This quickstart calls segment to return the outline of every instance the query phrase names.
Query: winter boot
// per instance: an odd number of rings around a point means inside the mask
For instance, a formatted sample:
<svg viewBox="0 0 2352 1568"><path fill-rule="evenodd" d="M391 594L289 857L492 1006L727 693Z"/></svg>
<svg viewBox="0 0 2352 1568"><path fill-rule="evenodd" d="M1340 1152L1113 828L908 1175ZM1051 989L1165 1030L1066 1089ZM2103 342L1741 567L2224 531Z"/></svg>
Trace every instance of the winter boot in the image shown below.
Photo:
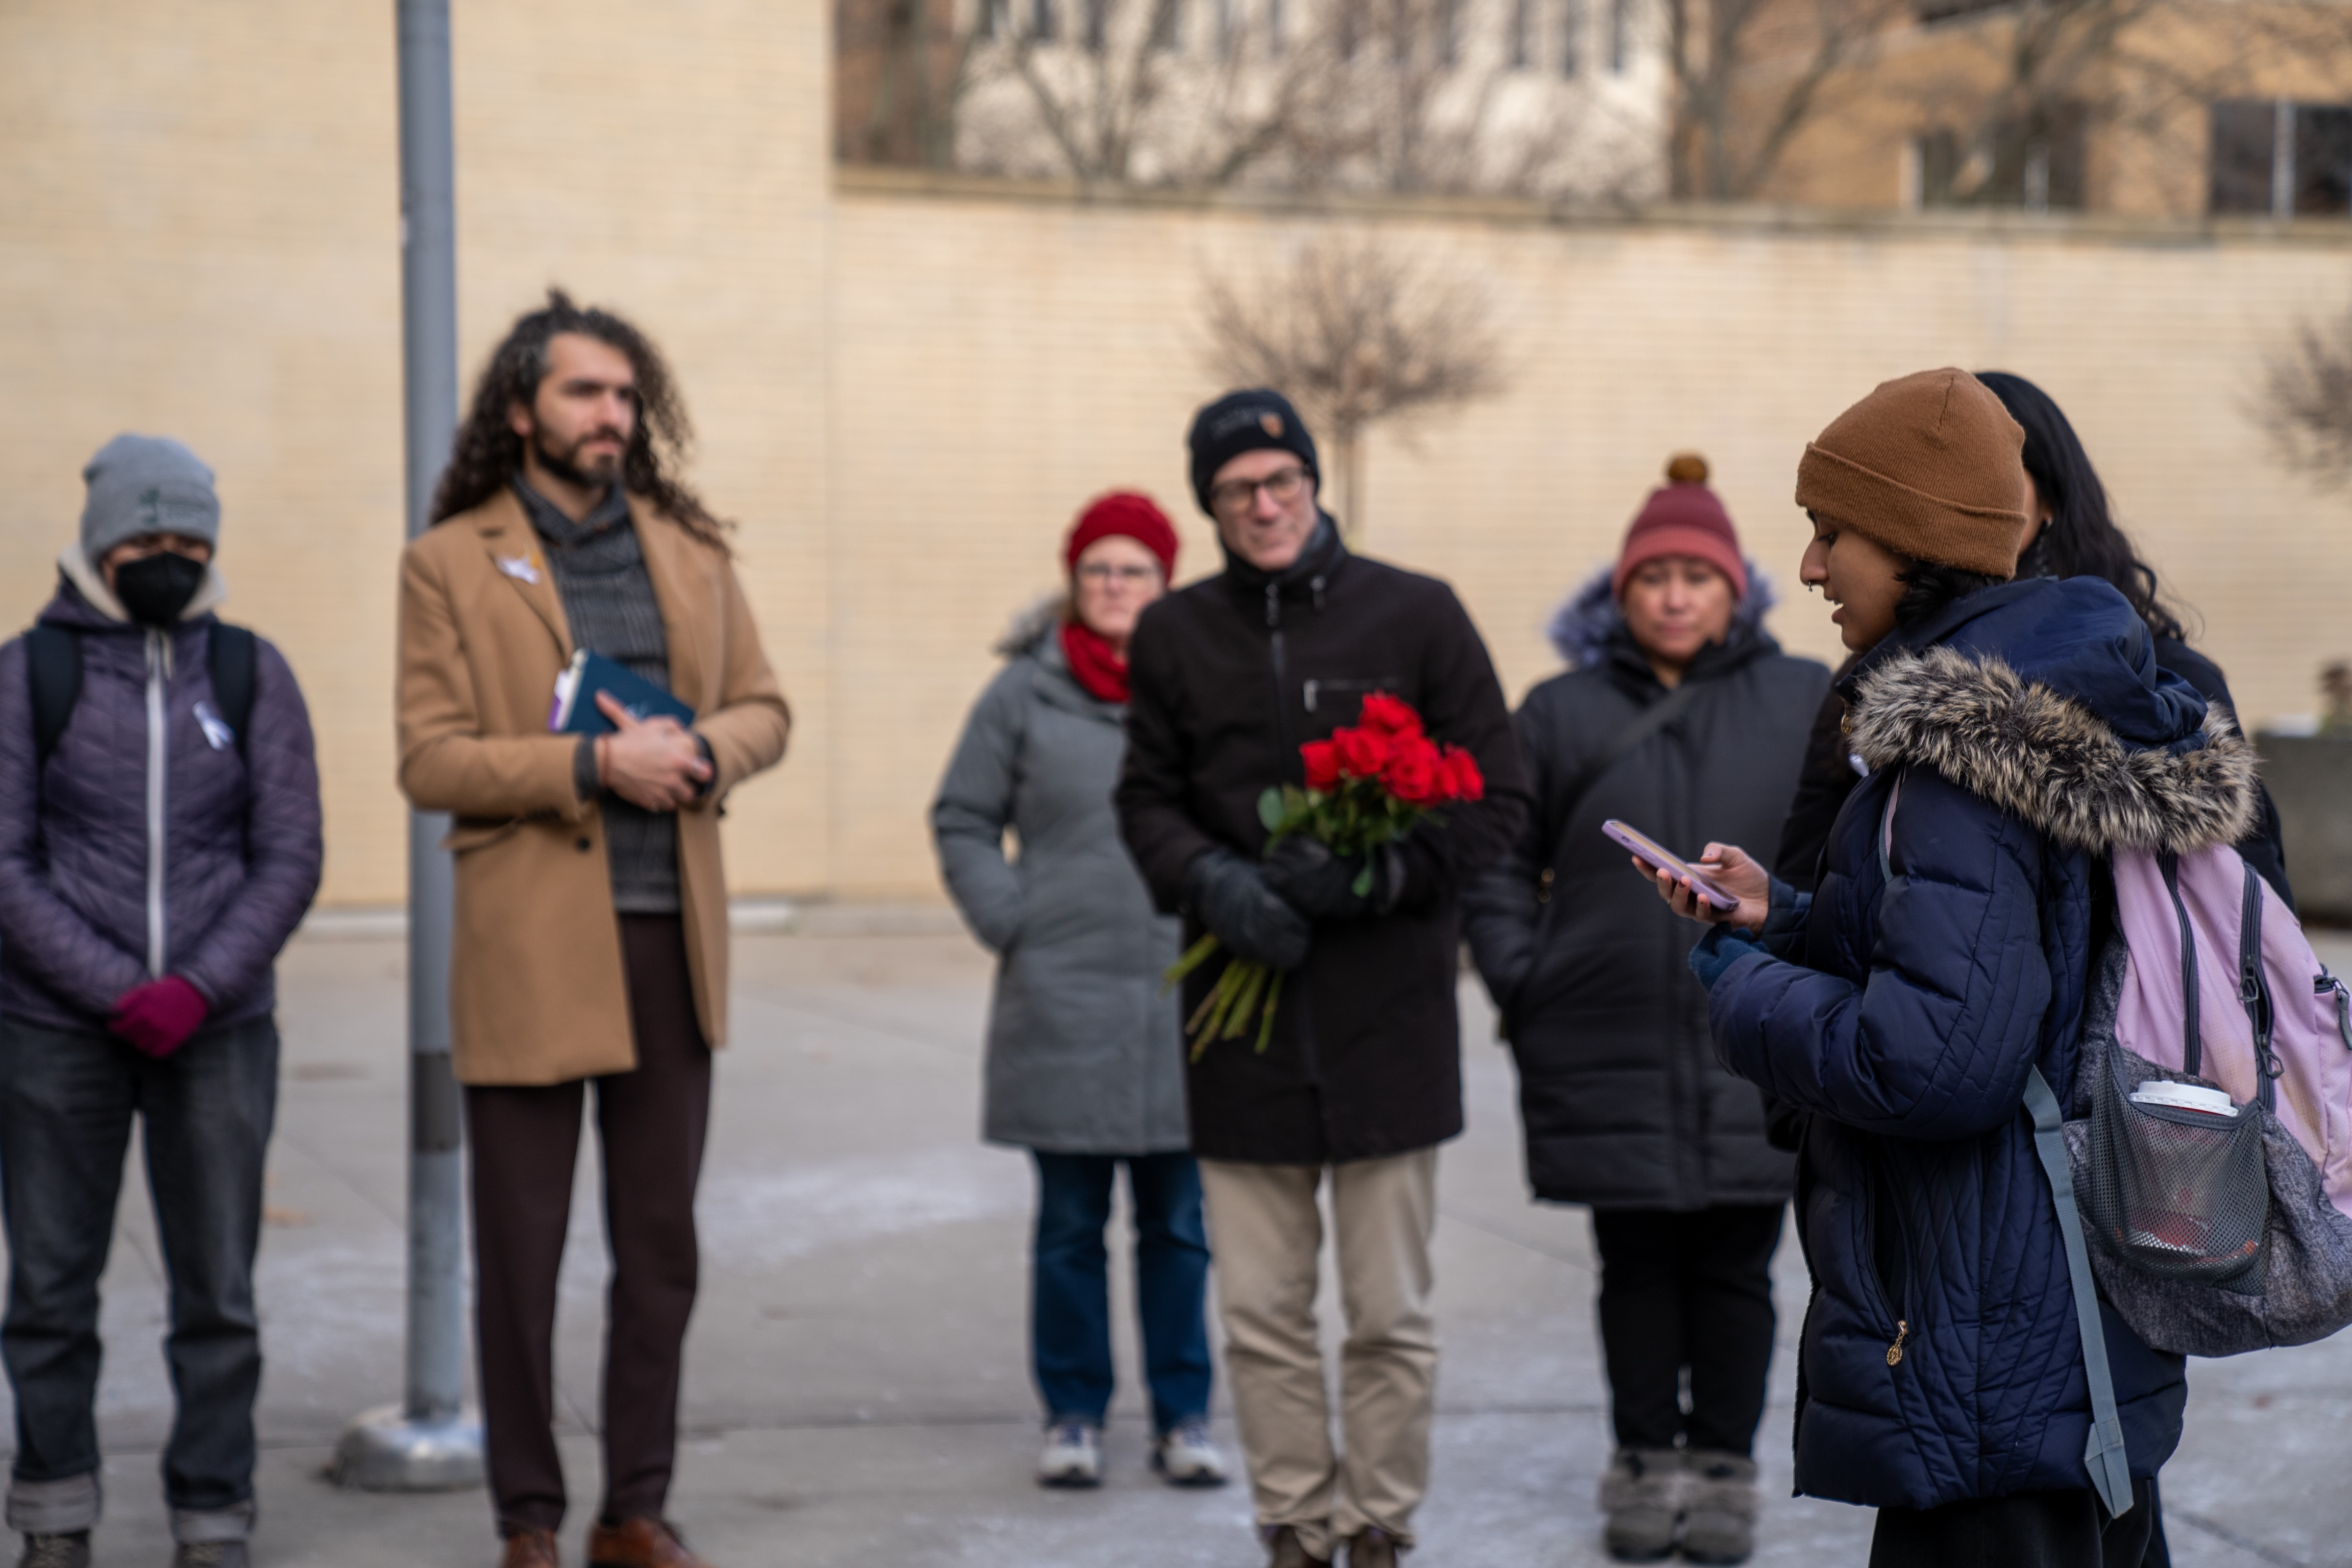
<svg viewBox="0 0 2352 1568"><path fill-rule="evenodd" d="M1394 1537L1377 1528L1368 1528L1349 1539L1348 1546L1347 1568L1398 1568L1401 1550Z"/></svg>
<svg viewBox="0 0 2352 1568"><path fill-rule="evenodd" d="M1756 1465L1749 1458L1726 1451L1696 1449L1685 1453L1688 1480L1683 1555L1693 1563L1738 1564L1751 1555L1759 1501Z"/></svg>
<svg viewBox="0 0 2352 1568"><path fill-rule="evenodd" d="M1612 1557L1621 1562L1643 1562L1660 1560L1673 1553L1682 1501L1685 1469L1682 1453L1675 1449L1618 1449L1601 1483L1600 1503L1605 1517L1605 1545Z"/></svg>
<svg viewBox="0 0 2352 1568"><path fill-rule="evenodd" d="M25 1535L17 1568L89 1568L91 1558L89 1531L66 1533Z"/></svg>

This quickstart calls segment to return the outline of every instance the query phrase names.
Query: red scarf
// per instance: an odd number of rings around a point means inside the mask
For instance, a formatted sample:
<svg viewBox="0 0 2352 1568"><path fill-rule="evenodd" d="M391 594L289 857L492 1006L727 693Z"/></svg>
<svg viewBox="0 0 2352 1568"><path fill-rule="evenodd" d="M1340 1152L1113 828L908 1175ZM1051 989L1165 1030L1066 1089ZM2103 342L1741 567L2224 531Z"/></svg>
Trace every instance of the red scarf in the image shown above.
<svg viewBox="0 0 2352 1568"><path fill-rule="evenodd" d="M1129 665L1102 637L1075 620L1063 623L1060 640L1072 675L1086 690L1099 700L1121 704L1129 702Z"/></svg>

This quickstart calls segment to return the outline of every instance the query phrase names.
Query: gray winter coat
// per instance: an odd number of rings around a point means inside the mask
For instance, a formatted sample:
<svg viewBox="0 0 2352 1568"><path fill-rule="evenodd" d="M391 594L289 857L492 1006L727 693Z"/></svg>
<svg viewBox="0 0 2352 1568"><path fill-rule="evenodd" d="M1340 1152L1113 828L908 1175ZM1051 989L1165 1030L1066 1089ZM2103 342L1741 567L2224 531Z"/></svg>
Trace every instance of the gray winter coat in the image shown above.
<svg viewBox="0 0 2352 1568"><path fill-rule="evenodd" d="M1159 914L1121 840L1112 802L1125 745L1125 706L1095 700L1070 675L1054 619L1043 614L1028 616L1001 646L1009 661L977 702L933 805L932 823L944 879L971 931L1001 956L987 1048L983 1136L993 1142L1055 1152L1133 1154L1181 1150L1188 1145L1177 1001L1160 977L1179 954L1179 922ZM1018 859L1006 857L1006 830L1017 837Z"/></svg>
<svg viewBox="0 0 2352 1568"><path fill-rule="evenodd" d="M217 719L206 664L211 605L221 594L217 574L168 634L131 626L75 546L61 563L67 578L39 619L81 633L82 686L69 721L38 776L25 639L0 645L0 1015L54 1029L100 1030L123 991L163 973L183 975L209 1003L208 1028L268 1016L274 1006L273 961L311 902L323 859L319 784L308 713L287 661L267 640L259 641L248 736L240 749Z"/></svg>

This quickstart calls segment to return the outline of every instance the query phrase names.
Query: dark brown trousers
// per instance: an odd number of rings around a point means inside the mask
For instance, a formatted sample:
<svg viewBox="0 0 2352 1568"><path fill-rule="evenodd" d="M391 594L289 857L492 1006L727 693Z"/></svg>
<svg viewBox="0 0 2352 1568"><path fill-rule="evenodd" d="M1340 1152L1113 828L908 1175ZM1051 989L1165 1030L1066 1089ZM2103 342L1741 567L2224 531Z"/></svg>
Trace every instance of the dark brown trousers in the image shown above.
<svg viewBox="0 0 2352 1568"><path fill-rule="evenodd" d="M698 1258L692 1208L708 1123L712 1058L697 1023L680 920L673 916L620 916L637 1067L631 1072L545 1087L469 1087L467 1092L477 1276L477 1337L490 1486L502 1532L561 1527L567 1503L554 1432L553 1348L559 1272L568 1225L585 1090L593 1082L611 1272L602 1411L605 1490L600 1516L614 1520L661 1515L673 1470L684 1337L697 1291Z"/></svg>

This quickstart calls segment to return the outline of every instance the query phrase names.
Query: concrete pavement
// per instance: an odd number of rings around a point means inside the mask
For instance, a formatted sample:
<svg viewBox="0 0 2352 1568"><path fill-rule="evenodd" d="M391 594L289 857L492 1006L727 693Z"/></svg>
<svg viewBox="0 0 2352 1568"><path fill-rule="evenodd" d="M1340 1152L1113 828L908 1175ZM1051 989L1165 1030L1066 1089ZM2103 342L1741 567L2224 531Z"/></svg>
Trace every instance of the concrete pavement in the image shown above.
<svg viewBox="0 0 2352 1568"><path fill-rule="evenodd" d="M1045 1493L1029 1481L1037 1416L1024 1363L1024 1249L1031 1180L1023 1156L976 1142L978 1058L989 964L961 935L740 937L734 1047L724 1056L701 1215L706 1280L689 1348L676 1518L722 1568L982 1564L1254 1568L1245 1489L1180 1494L1148 1476L1142 1405L1124 1387L1108 1439L1112 1479L1098 1494ZM403 950L395 941L304 939L282 964L285 1079L260 1282L268 1355L257 1560L267 1568L490 1564L495 1552L485 1496L385 1497L336 1491L320 1475L341 1423L400 1389L404 1262ZM1583 1213L1531 1206L1521 1184L1511 1072L1474 984L1463 989L1470 1131L1442 1156L1437 1259L1443 1361L1433 1486L1417 1568L1600 1564L1593 1492L1609 1447L1591 1312L1593 1266ZM2177 1561L2187 1568L2352 1565L2352 1335L2326 1344L2193 1366L2189 1437L2164 1480ZM154 1464L171 1414L158 1344L165 1316L148 1206L134 1163L106 1290L107 1368L100 1400L110 1513L96 1542L101 1568L162 1564L169 1552ZM1768 1499L1759 1564L1862 1563L1872 1522L1866 1510L1787 1497L1791 1336L1806 1287L1792 1241L1776 1269L1784 1337L1759 1455ZM602 1253L589 1142L564 1278L559 1374L575 1504L567 1562L593 1505ZM1135 1363L1122 1304L1121 1372ZM2336 942L2333 963L2352 970L2352 942Z"/></svg>

